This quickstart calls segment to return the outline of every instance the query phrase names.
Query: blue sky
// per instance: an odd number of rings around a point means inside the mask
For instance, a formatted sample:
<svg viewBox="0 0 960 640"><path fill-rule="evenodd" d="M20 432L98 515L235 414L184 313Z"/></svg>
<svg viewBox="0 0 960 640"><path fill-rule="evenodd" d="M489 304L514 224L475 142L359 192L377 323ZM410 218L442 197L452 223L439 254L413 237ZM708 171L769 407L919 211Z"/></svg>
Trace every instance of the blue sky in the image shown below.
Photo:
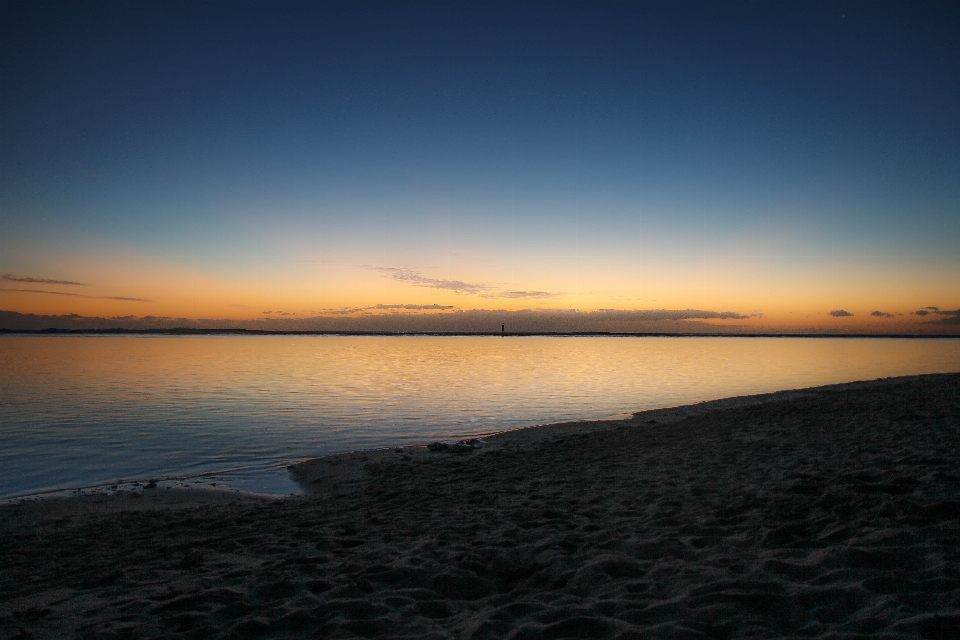
<svg viewBox="0 0 960 640"><path fill-rule="evenodd" d="M301 315L374 304L447 302L461 309L516 308L517 300L484 298L385 278L383 269L410 269L426 278L487 283L491 290L551 293L525 302L547 308L703 308L784 318L792 312L839 323L828 311L850 307L858 320L877 307L908 315L922 306L960 307L960 73L960 8L950 3L51 3L12 3L3 5L0 124L0 269L17 277L82 281L100 294L151 299L150 305L83 302L55 294L0 291L0 308L22 312L232 317L282 305Z"/></svg>

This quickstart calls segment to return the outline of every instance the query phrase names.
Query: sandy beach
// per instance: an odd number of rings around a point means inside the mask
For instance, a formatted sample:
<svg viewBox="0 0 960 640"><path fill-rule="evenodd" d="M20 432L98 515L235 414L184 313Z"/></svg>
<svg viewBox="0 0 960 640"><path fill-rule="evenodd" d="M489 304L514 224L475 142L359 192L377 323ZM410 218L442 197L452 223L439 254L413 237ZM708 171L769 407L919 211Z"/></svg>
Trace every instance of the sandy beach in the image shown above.
<svg viewBox="0 0 960 640"><path fill-rule="evenodd" d="M636 414L631 420L552 424L484 438L480 447L435 451L420 447L354 453L307 461L290 470L308 495L282 499L169 489L29 502L0 508L0 638L518 638L954 638L960 628L960 373L879 380L726 400Z"/></svg>

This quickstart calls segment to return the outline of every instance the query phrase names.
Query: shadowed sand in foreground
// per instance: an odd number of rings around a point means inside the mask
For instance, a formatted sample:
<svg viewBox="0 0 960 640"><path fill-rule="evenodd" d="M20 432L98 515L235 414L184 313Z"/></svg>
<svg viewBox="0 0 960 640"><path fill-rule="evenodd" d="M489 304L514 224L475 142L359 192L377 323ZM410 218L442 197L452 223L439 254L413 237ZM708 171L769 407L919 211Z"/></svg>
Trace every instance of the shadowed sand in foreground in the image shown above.
<svg viewBox="0 0 960 640"><path fill-rule="evenodd" d="M885 380L727 400L637 414L632 420L554 425L493 436L478 450L457 454L414 448L360 453L308 461L291 470L312 495L279 500L157 489L135 498L131 494L25 503L0 509L0 637L5 638L407 637L412 638L726 638L749 637L949 638L960 628L960 373Z"/></svg>

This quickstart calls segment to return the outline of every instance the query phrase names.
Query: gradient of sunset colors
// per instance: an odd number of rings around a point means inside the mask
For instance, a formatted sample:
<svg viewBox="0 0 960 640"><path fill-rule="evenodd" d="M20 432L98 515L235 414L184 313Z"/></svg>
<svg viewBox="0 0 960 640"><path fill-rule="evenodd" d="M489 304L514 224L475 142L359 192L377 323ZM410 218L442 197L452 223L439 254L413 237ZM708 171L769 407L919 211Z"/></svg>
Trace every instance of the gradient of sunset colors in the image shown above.
<svg viewBox="0 0 960 640"><path fill-rule="evenodd" d="M688 330L960 333L960 9L953 3L609 3L597 2L447 3L66 3L6 2L0 11L0 308L5 328L50 327L70 314L100 318L98 326L262 326L267 328L499 330L501 322L548 330Z"/></svg>

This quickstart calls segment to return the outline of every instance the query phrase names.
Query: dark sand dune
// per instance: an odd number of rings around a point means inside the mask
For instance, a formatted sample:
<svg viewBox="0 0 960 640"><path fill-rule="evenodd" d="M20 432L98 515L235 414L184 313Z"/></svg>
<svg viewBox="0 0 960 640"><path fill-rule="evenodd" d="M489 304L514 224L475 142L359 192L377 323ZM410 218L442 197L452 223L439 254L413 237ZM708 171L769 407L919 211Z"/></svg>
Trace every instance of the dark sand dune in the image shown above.
<svg viewBox="0 0 960 640"><path fill-rule="evenodd" d="M497 436L479 451L461 454L427 453L423 448L356 454L304 463L295 477L318 492L312 496L274 501L213 497L159 490L140 497L85 498L0 508L0 634L4 638L404 637L409 638L956 638L960 623L960 373L859 383L639 414L631 421L560 425Z"/></svg>

